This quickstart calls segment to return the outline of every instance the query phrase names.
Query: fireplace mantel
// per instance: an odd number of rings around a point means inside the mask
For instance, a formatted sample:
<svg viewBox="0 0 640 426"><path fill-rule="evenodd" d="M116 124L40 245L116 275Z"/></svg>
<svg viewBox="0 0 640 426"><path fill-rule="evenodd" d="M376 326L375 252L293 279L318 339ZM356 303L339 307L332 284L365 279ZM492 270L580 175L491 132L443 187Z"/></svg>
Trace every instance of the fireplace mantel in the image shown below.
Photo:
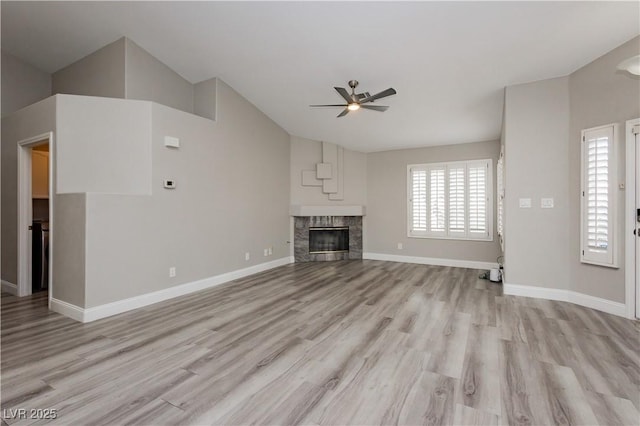
<svg viewBox="0 0 640 426"><path fill-rule="evenodd" d="M291 205L290 210L290 215L293 216L305 217L318 216L365 216L366 211L365 206L358 205L350 206L317 206L295 205Z"/></svg>

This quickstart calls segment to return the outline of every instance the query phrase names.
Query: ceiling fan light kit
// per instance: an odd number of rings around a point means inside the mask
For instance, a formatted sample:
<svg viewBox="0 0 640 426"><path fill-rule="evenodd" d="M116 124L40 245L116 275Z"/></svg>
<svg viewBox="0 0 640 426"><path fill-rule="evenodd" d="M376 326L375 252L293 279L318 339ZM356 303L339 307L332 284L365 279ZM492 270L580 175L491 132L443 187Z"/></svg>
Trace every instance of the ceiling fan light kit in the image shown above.
<svg viewBox="0 0 640 426"><path fill-rule="evenodd" d="M370 92L356 93L354 92L359 83L357 80L351 80L347 83L351 89L351 95L345 88L339 87L333 87L346 102L346 104L310 105L310 107L344 107L344 109L337 117L339 118L345 116L351 111L356 111L360 109L367 109L382 112L386 111L389 107L388 106L368 105L376 100L396 94L396 90L392 88L387 89L374 95L370 95Z"/></svg>
<svg viewBox="0 0 640 426"><path fill-rule="evenodd" d="M636 75L640 75L640 55L635 56L625 60L620 63L617 68L620 70L629 72L631 74Z"/></svg>

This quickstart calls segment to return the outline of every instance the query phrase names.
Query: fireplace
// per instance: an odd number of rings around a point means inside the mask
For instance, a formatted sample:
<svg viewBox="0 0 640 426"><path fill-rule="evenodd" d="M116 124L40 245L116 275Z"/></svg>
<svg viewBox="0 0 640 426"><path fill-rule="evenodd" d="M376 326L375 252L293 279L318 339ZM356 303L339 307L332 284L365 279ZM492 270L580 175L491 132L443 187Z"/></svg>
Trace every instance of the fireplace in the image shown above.
<svg viewBox="0 0 640 426"><path fill-rule="evenodd" d="M296 262L350 260L362 259L362 216L294 216L294 254Z"/></svg>
<svg viewBox="0 0 640 426"><path fill-rule="evenodd" d="M309 254L325 253L348 252L349 250L349 229L348 225L343 227L309 227Z"/></svg>

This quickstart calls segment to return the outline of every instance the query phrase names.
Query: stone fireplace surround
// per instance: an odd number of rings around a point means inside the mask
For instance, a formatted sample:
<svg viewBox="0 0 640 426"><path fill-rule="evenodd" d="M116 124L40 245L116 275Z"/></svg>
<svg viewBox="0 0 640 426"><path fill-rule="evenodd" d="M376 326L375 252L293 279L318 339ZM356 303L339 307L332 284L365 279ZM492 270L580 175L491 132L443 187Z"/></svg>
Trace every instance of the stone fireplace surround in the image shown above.
<svg viewBox="0 0 640 426"><path fill-rule="evenodd" d="M294 216L294 252L295 262L346 260L362 259L362 216ZM349 226L349 252L322 253L309 253L309 227L341 227L344 226Z"/></svg>

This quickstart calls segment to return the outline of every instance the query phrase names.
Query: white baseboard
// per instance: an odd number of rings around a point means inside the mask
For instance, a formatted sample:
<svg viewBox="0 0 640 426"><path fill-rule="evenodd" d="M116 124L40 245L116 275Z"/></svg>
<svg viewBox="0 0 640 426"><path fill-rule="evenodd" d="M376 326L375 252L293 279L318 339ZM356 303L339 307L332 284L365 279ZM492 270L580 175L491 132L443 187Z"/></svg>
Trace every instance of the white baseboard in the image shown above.
<svg viewBox="0 0 640 426"><path fill-rule="evenodd" d="M616 302L582 293L574 292L570 292L570 302L611 314L627 318L626 305L623 303Z"/></svg>
<svg viewBox="0 0 640 426"><path fill-rule="evenodd" d="M295 262L293 257L290 256L227 273L149 293L90 308L84 309L52 298L51 309L57 312L82 322L90 322L135 309L184 295L210 288L241 278Z"/></svg>
<svg viewBox="0 0 640 426"><path fill-rule="evenodd" d="M423 264L430 265L455 267L487 270L489 269L498 268L498 264L491 262L472 261L466 260L439 258L433 258L410 256L395 255L380 253L365 253L363 255L363 259L387 261L407 263Z"/></svg>
<svg viewBox="0 0 640 426"><path fill-rule="evenodd" d="M594 309L611 314L627 318L626 306L624 303L614 302L606 299L600 298L569 290L549 288L503 283L503 291L505 295L511 295L529 297L568 302Z"/></svg>
<svg viewBox="0 0 640 426"><path fill-rule="evenodd" d="M504 282L503 285L503 293L506 295L510 295L545 299L568 302L569 300L569 290L549 288L535 286L519 285L511 284Z"/></svg>
<svg viewBox="0 0 640 426"><path fill-rule="evenodd" d="M2 291L9 293L13 295L17 295L18 293L17 289L17 285L4 280L0 280L1 286Z"/></svg>
<svg viewBox="0 0 640 426"><path fill-rule="evenodd" d="M51 298L50 309L53 311L61 314L77 321L85 322L85 309L81 308L77 306L55 298Z"/></svg>

